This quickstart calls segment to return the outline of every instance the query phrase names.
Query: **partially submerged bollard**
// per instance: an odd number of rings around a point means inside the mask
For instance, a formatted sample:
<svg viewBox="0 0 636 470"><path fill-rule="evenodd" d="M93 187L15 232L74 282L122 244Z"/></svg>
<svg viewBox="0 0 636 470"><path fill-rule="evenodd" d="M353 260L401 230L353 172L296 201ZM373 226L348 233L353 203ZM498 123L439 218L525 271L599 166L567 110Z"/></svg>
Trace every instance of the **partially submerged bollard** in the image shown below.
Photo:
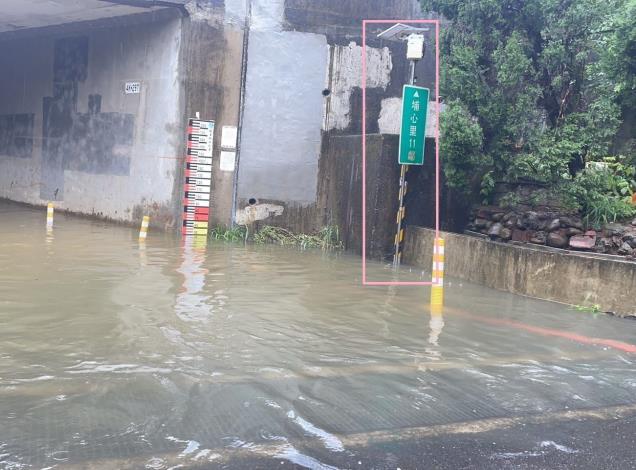
<svg viewBox="0 0 636 470"><path fill-rule="evenodd" d="M145 240L147 236L147 234L149 223L149 216L143 216L143 218L140 229L139 236L139 240Z"/></svg>
<svg viewBox="0 0 636 470"><path fill-rule="evenodd" d="M435 238L434 245L432 276L431 297L430 304L432 313L440 313L443 307L444 295L443 288L444 266L444 239L440 238Z"/></svg>
<svg viewBox="0 0 636 470"><path fill-rule="evenodd" d="M47 206L47 215L46 224L47 230L51 230L53 226L54 211L54 207L52 202L49 202Z"/></svg>

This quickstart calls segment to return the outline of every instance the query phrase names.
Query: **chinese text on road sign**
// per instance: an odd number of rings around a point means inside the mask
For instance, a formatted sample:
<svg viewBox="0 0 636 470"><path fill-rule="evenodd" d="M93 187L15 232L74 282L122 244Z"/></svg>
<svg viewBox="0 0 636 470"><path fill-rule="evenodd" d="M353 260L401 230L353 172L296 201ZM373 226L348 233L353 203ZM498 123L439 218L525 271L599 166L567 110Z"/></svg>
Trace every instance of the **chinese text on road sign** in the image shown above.
<svg viewBox="0 0 636 470"><path fill-rule="evenodd" d="M405 85L403 89L402 116L399 149L399 164L408 165L422 165L424 161L425 137L427 112L429 96L429 90L425 88L409 85Z"/></svg>

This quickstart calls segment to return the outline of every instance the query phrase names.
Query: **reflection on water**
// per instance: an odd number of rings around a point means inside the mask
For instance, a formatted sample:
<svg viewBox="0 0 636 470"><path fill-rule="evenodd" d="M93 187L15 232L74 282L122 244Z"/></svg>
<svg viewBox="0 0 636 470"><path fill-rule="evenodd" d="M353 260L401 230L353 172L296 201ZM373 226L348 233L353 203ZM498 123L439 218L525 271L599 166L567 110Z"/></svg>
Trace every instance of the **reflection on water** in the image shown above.
<svg viewBox="0 0 636 470"><path fill-rule="evenodd" d="M144 267L148 265L148 262L146 246L146 239L141 237L138 241L138 245L139 259L140 266Z"/></svg>
<svg viewBox="0 0 636 470"><path fill-rule="evenodd" d="M468 311L473 315L512 319L597 337L633 341L636 325L611 318L583 316L562 306L509 295L465 284L447 288L447 312L430 312L428 288L362 288L359 258L345 254L199 241L183 244L181 239L154 233L139 244L136 230L56 213L54 233L43 228L43 211L0 202L0 468L147 468L196 467L264 468L285 462L308 468L369 468L377 463L365 461L364 447L371 433L387 430L389 437L411 427L460 422L511 414L629 402L634 395L634 357L604 349L460 316L452 312ZM370 276L390 278L391 266L369 263ZM399 276L402 280L426 279L404 267ZM392 466L388 447L386 461L377 465Z"/></svg>
<svg viewBox="0 0 636 470"><path fill-rule="evenodd" d="M434 307L430 309L430 317L429 324L430 332L428 338L429 348L426 349L429 355L440 357L439 346L439 338L444 327L443 308Z"/></svg>
<svg viewBox="0 0 636 470"><path fill-rule="evenodd" d="M183 321L198 321L205 322L210 320L210 315L213 313L208 302L209 298L204 292L206 275L210 272L203 266L206 258L207 237L194 236L186 238L182 242L182 262L177 271L182 274L184 279L182 285L176 298L175 311L176 315Z"/></svg>

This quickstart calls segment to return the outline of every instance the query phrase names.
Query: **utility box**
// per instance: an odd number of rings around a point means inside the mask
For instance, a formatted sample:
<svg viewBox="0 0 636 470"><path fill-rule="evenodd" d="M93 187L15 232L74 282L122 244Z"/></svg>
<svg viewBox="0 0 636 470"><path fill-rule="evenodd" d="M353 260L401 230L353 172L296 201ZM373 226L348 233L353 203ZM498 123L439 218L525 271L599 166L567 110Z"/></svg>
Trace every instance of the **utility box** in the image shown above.
<svg viewBox="0 0 636 470"><path fill-rule="evenodd" d="M407 59L412 60L419 60L423 58L424 52L424 36L421 34L409 34L407 42Z"/></svg>

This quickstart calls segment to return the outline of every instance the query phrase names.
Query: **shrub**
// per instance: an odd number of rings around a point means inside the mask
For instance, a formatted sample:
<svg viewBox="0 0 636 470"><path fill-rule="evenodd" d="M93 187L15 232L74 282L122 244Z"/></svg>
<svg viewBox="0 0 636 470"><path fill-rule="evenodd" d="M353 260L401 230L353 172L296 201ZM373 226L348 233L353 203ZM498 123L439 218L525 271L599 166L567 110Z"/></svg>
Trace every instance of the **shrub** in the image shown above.
<svg viewBox="0 0 636 470"><path fill-rule="evenodd" d="M626 157L607 157L598 162L590 162L587 168L576 176L566 190L569 194L577 200L584 219L589 225L599 228L605 224L633 217L636 213L636 207L631 204L632 195L636 189L636 168L628 164Z"/></svg>

